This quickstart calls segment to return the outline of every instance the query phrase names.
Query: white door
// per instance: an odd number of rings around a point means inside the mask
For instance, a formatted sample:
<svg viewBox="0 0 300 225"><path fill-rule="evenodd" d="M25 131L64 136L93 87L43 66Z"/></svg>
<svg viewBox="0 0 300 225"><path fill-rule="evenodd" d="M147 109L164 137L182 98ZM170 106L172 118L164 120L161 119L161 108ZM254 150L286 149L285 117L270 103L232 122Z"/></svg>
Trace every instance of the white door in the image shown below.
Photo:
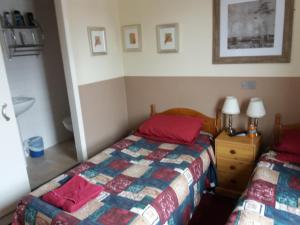
<svg viewBox="0 0 300 225"><path fill-rule="evenodd" d="M3 56L3 52L0 45L0 218L7 215L15 209L17 201L23 196L30 191L30 186L26 169L26 165L25 158L23 153L21 141L16 120L14 113L10 92L7 79Z"/></svg>

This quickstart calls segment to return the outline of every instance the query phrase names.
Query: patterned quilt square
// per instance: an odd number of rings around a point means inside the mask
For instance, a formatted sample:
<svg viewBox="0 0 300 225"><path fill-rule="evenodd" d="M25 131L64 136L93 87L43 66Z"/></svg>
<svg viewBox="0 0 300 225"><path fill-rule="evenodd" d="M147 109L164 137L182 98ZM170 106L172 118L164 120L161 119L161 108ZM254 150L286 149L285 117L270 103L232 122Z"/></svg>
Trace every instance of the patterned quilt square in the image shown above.
<svg viewBox="0 0 300 225"><path fill-rule="evenodd" d="M105 225L125 225L127 224L135 218L138 215L130 211L118 208L111 208L110 210L100 217L98 221L102 224Z"/></svg>
<svg viewBox="0 0 300 225"><path fill-rule="evenodd" d="M176 194L173 190L172 188L168 187L150 204L155 208L159 216L161 224L163 224L168 220L171 215L175 210L179 206Z"/></svg>
<svg viewBox="0 0 300 225"><path fill-rule="evenodd" d="M261 216L261 215L250 212L246 211L248 212L243 211L240 216L239 219L239 223L237 224L252 224L274 225L274 220L270 218L264 217L266 216Z"/></svg>
<svg viewBox="0 0 300 225"><path fill-rule="evenodd" d="M165 181L167 182L171 182L176 176L178 176L179 173L176 171L172 169L168 168L159 168L159 169L155 171L152 175L153 178Z"/></svg>
<svg viewBox="0 0 300 225"><path fill-rule="evenodd" d="M162 159L167 155L171 152L170 151L161 149L158 149L152 152L152 153L145 157L145 159L156 161L160 161Z"/></svg>
<svg viewBox="0 0 300 225"><path fill-rule="evenodd" d="M79 220L71 215L67 213L63 212L62 212L58 214L53 218L52 224L61 224L76 225L80 223L80 220Z"/></svg>
<svg viewBox="0 0 300 225"><path fill-rule="evenodd" d="M125 160L121 159L119 159L112 161L109 165L109 167L113 169L122 171L126 169L132 165L131 163Z"/></svg>
<svg viewBox="0 0 300 225"><path fill-rule="evenodd" d="M295 190L300 191L300 177L298 177L292 176L288 184L290 188L294 189Z"/></svg>
<svg viewBox="0 0 300 225"><path fill-rule="evenodd" d="M183 202L187 197L190 194L188 181L187 180L183 174L179 175L181 176L176 177L176 178L170 185L171 189L172 187L173 189L176 194L178 201L179 204L182 204ZM197 191L196 193L198 193Z"/></svg>
<svg viewBox="0 0 300 225"><path fill-rule="evenodd" d="M249 199L256 200L263 203L263 204L275 207L276 197L276 186L273 184L260 180L254 180L252 184L248 189L247 194L247 196Z"/></svg>
<svg viewBox="0 0 300 225"><path fill-rule="evenodd" d="M96 184L101 184L103 185L107 183L113 179L114 178L101 173L98 174L98 175L92 178L92 182Z"/></svg>
<svg viewBox="0 0 300 225"><path fill-rule="evenodd" d="M95 164L91 162L85 162L83 163L78 166L77 166L69 171L68 172L67 174L70 176L74 176L80 174L78 173L82 173L82 172L87 170L95 166Z"/></svg>
<svg viewBox="0 0 300 225"><path fill-rule="evenodd" d="M116 143L112 146L113 149L120 150L127 148L136 142L134 142L134 141L126 139L124 139Z"/></svg>
<svg viewBox="0 0 300 225"><path fill-rule="evenodd" d="M141 139L143 138L138 136L132 135L129 136L125 138L128 140L130 140L136 142L140 140Z"/></svg>
<svg viewBox="0 0 300 225"><path fill-rule="evenodd" d="M122 174L120 174L112 180L108 182L105 186L105 190L110 193L115 194L121 193L124 190L132 184L135 180L135 178L126 176Z"/></svg>
<svg viewBox="0 0 300 225"><path fill-rule="evenodd" d="M205 146L200 144L195 144L195 146L194 144L192 148L189 149L192 151L194 151L200 153L208 147L209 146Z"/></svg>
<svg viewBox="0 0 300 225"><path fill-rule="evenodd" d="M25 224L25 217L27 208L26 207L29 203L30 202L31 202L34 197L33 197L30 195L23 197L20 203L18 204L22 207L17 207L17 208L14 215L14 220L16 220L23 221Z"/></svg>
<svg viewBox="0 0 300 225"><path fill-rule="evenodd" d="M153 206L149 205L148 204L144 211L142 215L145 220L147 221L147 224L155 225L159 223L159 215L157 211ZM159 224L164 224L162 223L161 223Z"/></svg>
<svg viewBox="0 0 300 225"><path fill-rule="evenodd" d="M128 150L135 152L139 151L141 148L140 147L135 145L132 145L128 147Z"/></svg>
<svg viewBox="0 0 300 225"><path fill-rule="evenodd" d="M210 145L210 137L206 135L199 135L196 141L196 143L206 146L205 145L207 146Z"/></svg>
<svg viewBox="0 0 300 225"><path fill-rule="evenodd" d="M159 142L157 142L145 139L140 139L142 140L137 141L134 145L138 147L150 150L156 150L161 143Z"/></svg>
<svg viewBox="0 0 300 225"><path fill-rule="evenodd" d="M51 225L52 219L48 217L42 213L38 212L36 216L36 224L43 225Z"/></svg>
<svg viewBox="0 0 300 225"><path fill-rule="evenodd" d="M109 167L101 166L102 167L98 166L100 167L90 169L83 172L82 175L88 178L93 179L99 175L100 174L105 174L106 176L113 177L117 176L123 171L116 170Z"/></svg>
<svg viewBox="0 0 300 225"><path fill-rule="evenodd" d="M142 175L146 173L149 168L150 167L142 165L136 164L133 165L121 173L124 175L137 178L141 177Z"/></svg>
<svg viewBox="0 0 300 225"><path fill-rule="evenodd" d="M34 197L30 203L29 202L28 206L33 208L39 212L40 212L51 218L52 218L58 214L61 210L45 202L38 198L36 198Z"/></svg>
<svg viewBox="0 0 300 225"><path fill-rule="evenodd" d="M164 143L159 146L160 149L171 150L175 150L178 146L179 145L175 144Z"/></svg>
<svg viewBox="0 0 300 225"><path fill-rule="evenodd" d="M169 183L162 180L149 178L145 178L141 179L138 179L140 183L141 181L145 186L152 187L162 190L163 190L169 186Z"/></svg>
<svg viewBox="0 0 300 225"><path fill-rule="evenodd" d="M198 180L203 173L203 165L202 160L201 158L197 158L197 159L193 161L189 168L190 171L192 175L194 180Z"/></svg>
<svg viewBox="0 0 300 225"><path fill-rule="evenodd" d="M126 197L128 196L121 196L123 192L119 193L121 194L115 195L110 195L102 201L104 203L113 206L111 207L116 207L128 210L132 208L136 203L137 202L132 199Z"/></svg>
<svg viewBox="0 0 300 225"><path fill-rule="evenodd" d="M157 188L151 187L146 187L141 191L141 195L142 193L143 195L148 196L154 199L163 191Z"/></svg>
<svg viewBox="0 0 300 225"><path fill-rule="evenodd" d="M25 212L25 222L28 224L35 224L35 220L37 212L37 210L31 207L27 207L26 211Z"/></svg>
<svg viewBox="0 0 300 225"><path fill-rule="evenodd" d="M104 205L105 204L97 199L99 198L96 198L90 201L81 208L78 210L70 214L80 220L83 220L87 218Z"/></svg>
<svg viewBox="0 0 300 225"><path fill-rule="evenodd" d="M195 158L199 157L199 153L201 153L201 151L197 151L193 150L194 147L185 146L183 145L179 145L173 152L172 150L172 154L183 155L189 155L195 157Z"/></svg>
<svg viewBox="0 0 300 225"><path fill-rule="evenodd" d="M98 164L106 160L112 156L109 154L107 154L104 152L109 150L107 149L102 152L96 155L87 161L94 163L94 164ZM114 148L113 151L115 151Z"/></svg>
<svg viewBox="0 0 300 225"><path fill-rule="evenodd" d="M130 185L127 189L127 191L134 193L137 193L143 190L145 186L142 184L134 183Z"/></svg>
<svg viewBox="0 0 300 225"><path fill-rule="evenodd" d="M299 202L298 196L300 195L296 193L298 192L292 190L288 190L285 188L279 188L278 186L276 197L276 201L281 204L283 204L290 207L297 208L299 207L299 210L300 208L300 206L298 206L298 200ZM299 211L300 214L300 210Z"/></svg>
<svg viewBox="0 0 300 225"><path fill-rule="evenodd" d="M255 174L253 178L253 180L263 180L267 182L271 183L275 185L278 183L279 176L279 172L273 170L268 168L262 167L258 167L256 170Z"/></svg>

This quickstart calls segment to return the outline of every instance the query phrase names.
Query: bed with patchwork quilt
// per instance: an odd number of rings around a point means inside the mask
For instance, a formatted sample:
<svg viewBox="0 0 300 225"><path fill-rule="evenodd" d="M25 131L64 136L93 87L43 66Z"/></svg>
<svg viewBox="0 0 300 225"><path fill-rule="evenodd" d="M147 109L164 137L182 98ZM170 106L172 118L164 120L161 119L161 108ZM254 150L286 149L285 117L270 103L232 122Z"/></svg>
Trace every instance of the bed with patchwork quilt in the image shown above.
<svg viewBox="0 0 300 225"><path fill-rule="evenodd" d="M253 173L251 181L249 183L247 188L240 199L238 204L229 219L227 224L232 225L261 224L259 225L280 224L288 224L293 225L300 224L300 164L295 164L280 160L278 161L277 152L273 151L270 151L262 155Z"/></svg>
<svg viewBox="0 0 300 225"><path fill-rule="evenodd" d="M119 225L132 224L147 225L158 224L187 224L199 202L203 192L208 187L212 187L216 185L215 162L213 149L208 135L199 134L194 145L186 145L163 143L143 138L135 135L131 135L122 140L78 166L54 179L34 191L20 201L14 216L13 225L28 224L64 224L72 225L83 224ZM42 200L41 196L63 185L75 175L79 175L90 183L103 186L105 190L74 213L68 213Z"/></svg>

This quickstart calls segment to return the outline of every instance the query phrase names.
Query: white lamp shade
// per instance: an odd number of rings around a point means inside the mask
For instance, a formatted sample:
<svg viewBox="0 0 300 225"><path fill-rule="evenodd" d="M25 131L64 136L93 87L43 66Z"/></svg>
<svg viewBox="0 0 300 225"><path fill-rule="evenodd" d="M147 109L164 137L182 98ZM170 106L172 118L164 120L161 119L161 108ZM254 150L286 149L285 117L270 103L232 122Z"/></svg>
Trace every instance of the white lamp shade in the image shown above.
<svg viewBox="0 0 300 225"><path fill-rule="evenodd" d="M259 98L252 98L249 103L247 111L247 116L251 118L261 118L266 115L266 112L263 101Z"/></svg>
<svg viewBox="0 0 300 225"><path fill-rule="evenodd" d="M240 113L240 109L238 101L236 97L232 96L227 96L229 97L226 97L222 110L222 113L232 115L236 115Z"/></svg>

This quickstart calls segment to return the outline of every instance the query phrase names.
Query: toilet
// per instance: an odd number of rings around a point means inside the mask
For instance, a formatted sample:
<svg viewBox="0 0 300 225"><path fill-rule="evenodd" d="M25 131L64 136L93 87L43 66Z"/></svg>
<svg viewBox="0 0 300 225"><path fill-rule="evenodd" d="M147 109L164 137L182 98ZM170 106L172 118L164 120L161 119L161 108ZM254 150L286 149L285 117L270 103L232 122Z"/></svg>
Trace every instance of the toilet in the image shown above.
<svg viewBox="0 0 300 225"><path fill-rule="evenodd" d="M68 131L73 133L73 129L71 117L70 116L65 118L64 119L62 122L64 126Z"/></svg>

